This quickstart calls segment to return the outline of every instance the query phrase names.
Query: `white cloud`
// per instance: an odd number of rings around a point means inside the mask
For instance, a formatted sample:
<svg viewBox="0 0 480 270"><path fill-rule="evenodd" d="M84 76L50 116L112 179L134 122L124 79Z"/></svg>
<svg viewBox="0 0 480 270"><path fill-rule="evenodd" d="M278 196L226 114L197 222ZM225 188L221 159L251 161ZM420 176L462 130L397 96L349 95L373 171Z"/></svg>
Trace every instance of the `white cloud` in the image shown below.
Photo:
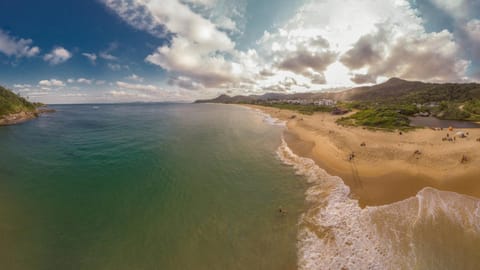
<svg viewBox="0 0 480 270"><path fill-rule="evenodd" d="M77 81L77 83L87 84L91 84L92 82L92 80L84 78L78 78Z"/></svg>
<svg viewBox="0 0 480 270"><path fill-rule="evenodd" d="M49 87L61 87L65 86L65 83L60 80L55 79L51 79L49 80L42 80L38 82L39 87L40 86Z"/></svg>
<svg viewBox="0 0 480 270"><path fill-rule="evenodd" d="M121 65L117 64L113 64L109 63L107 65L110 69L114 71L118 71L122 69Z"/></svg>
<svg viewBox="0 0 480 270"><path fill-rule="evenodd" d="M23 39L11 36L7 33L0 29L0 52L8 56L14 56L19 58L22 57L32 57L38 54L40 51L39 47L30 45L34 42L30 39Z"/></svg>
<svg viewBox="0 0 480 270"><path fill-rule="evenodd" d="M233 59L237 53L235 49L235 44L225 32L220 31L214 23L193 10L189 4L178 0L167 0L163 1L155 0L144 1L140 0L129 1L123 0L104 0L105 4L135 28L147 31L156 36L163 36L166 31L174 34L170 45L165 45L158 48L146 58L147 62L157 65L174 74L180 74L208 87L220 87L239 81L242 71L242 65L232 60L226 60L226 55ZM206 1L189 1L193 3L205 5L211 3ZM232 28L232 24L228 21L225 28Z"/></svg>
<svg viewBox="0 0 480 270"><path fill-rule="evenodd" d="M204 86L190 79L190 78L182 76L180 76L175 78L176 77L171 78L168 80L168 84L172 86L177 86L183 89L194 90L202 89L203 87Z"/></svg>
<svg viewBox="0 0 480 270"><path fill-rule="evenodd" d="M117 57L110 54L111 53L104 52L102 52L99 54L100 58L111 61L115 61L119 59Z"/></svg>
<svg viewBox="0 0 480 270"><path fill-rule="evenodd" d="M82 53L82 55L86 57L92 64L95 64L97 59L97 55L94 53Z"/></svg>
<svg viewBox="0 0 480 270"><path fill-rule="evenodd" d="M304 68L314 69L312 65L317 65L317 71L311 81L312 85L321 83L323 74L328 84L349 84L345 75L349 73L353 82L359 83L374 82L378 76L398 76L407 79L416 79L432 81L460 80L464 77L468 62L460 58L459 46L455 41L452 34L447 31L435 33L427 33L418 14L406 0L384 1L364 1L348 0L342 1L327 0L323 1L310 1L298 11L296 15L277 31L272 33L267 32L259 42L261 55L266 55L276 63L276 67L309 77ZM318 52L321 44L308 44L316 37L320 37L330 43L330 49ZM331 58L335 53L339 55L338 59Z"/></svg>
<svg viewBox="0 0 480 270"><path fill-rule="evenodd" d="M365 67L369 70L365 75L371 79L381 76L398 77L414 80L445 81L458 81L462 80L469 64L469 62L458 57L460 47L454 42L452 34L446 30L438 33L425 33L412 36L403 36L386 40L380 40L373 38L369 47L374 47L380 45L377 52L365 54L367 46L363 42L358 51L356 46L344 55L344 63L351 68L356 69ZM360 58L356 55L374 55L376 56L365 59ZM363 78L359 73L354 75L357 79Z"/></svg>
<svg viewBox="0 0 480 270"><path fill-rule="evenodd" d="M156 86L148 84L132 84L120 81L117 81L116 84L119 87L125 89L141 91L156 91L160 89Z"/></svg>
<svg viewBox="0 0 480 270"><path fill-rule="evenodd" d="M470 18L471 16L478 15L478 11L480 8L480 3L476 0L430 0L434 5L442 10L448 14L455 19L462 20Z"/></svg>
<svg viewBox="0 0 480 270"><path fill-rule="evenodd" d="M127 65L123 65L117 64L107 63L107 67L113 71L119 71L123 69L128 70L129 68L129 66Z"/></svg>
<svg viewBox="0 0 480 270"><path fill-rule="evenodd" d="M240 64L228 61L220 54L212 55L210 49L204 50L198 45L189 41L184 38L178 37L173 40L171 47L165 46L159 48L153 53L146 58L147 62L157 65L168 71L181 74L184 76L190 77L195 80L208 87L218 87L224 84L235 82L240 74L241 70Z"/></svg>
<svg viewBox="0 0 480 270"><path fill-rule="evenodd" d="M83 93L66 93L64 94L60 94L60 96L65 97L87 97L87 94Z"/></svg>
<svg viewBox="0 0 480 270"><path fill-rule="evenodd" d="M428 33L425 29L423 20L407 0L391 0L385 1L359 0L306 0L304 5L298 9L294 16L271 32L266 32L253 49L240 52L233 39L239 27L232 16L215 13L216 7L226 2L203 0L103 0L106 6L113 10L124 20L136 29L144 30L157 37L169 36L169 43L157 48L144 60L169 72L169 84L184 89L200 89L204 92L216 89L228 89L233 92L259 92L268 90L285 91L303 91L330 86L350 85L354 83L369 83L387 76L393 76L430 81L460 80L464 78L469 62L461 58L460 48L451 32L445 31ZM473 22L467 27L472 37L476 37L477 25ZM118 71L122 67L118 65L109 67Z"/></svg>
<svg viewBox="0 0 480 270"><path fill-rule="evenodd" d="M67 81L67 83L74 84L72 83L87 84L92 84L93 82L93 80L84 78L80 78L76 79L72 78L68 78Z"/></svg>
<svg viewBox="0 0 480 270"><path fill-rule="evenodd" d="M113 96L135 96L135 94L130 92L117 90L113 90L109 91L109 94Z"/></svg>
<svg viewBox="0 0 480 270"><path fill-rule="evenodd" d="M126 77L126 79L139 82L143 82L144 80L145 79L135 74L131 74L130 76Z"/></svg>
<svg viewBox="0 0 480 270"><path fill-rule="evenodd" d="M473 41L480 47L480 20L476 19L473 19L468 22L465 27L465 31L466 31L470 39Z"/></svg>
<svg viewBox="0 0 480 270"><path fill-rule="evenodd" d="M272 44L276 50L274 60L274 66L279 69L291 71L293 73L302 75L307 78L310 78L312 83L317 84L325 84L325 79L324 72L328 66L335 62L337 57L337 53L331 50L328 41L319 36L293 39L295 44L286 43L282 44L276 43Z"/></svg>
<svg viewBox="0 0 480 270"><path fill-rule="evenodd" d="M200 5L208 7L211 7L218 1L214 0L184 0L185 3L188 3L196 5Z"/></svg>
<svg viewBox="0 0 480 270"><path fill-rule="evenodd" d="M29 84L14 84L13 87L16 88L30 88L33 86Z"/></svg>
<svg viewBox="0 0 480 270"><path fill-rule="evenodd" d="M133 99L134 100L150 100L156 97L145 93L134 92L121 90L112 90L107 93L107 96L113 97L116 100L126 100L128 101Z"/></svg>
<svg viewBox="0 0 480 270"><path fill-rule="evenodd" d="M49 53L45 55L43 59L53 65L56 65L65 62L72 57L72 55L69 51L62 47L56 47Z"/></svg>

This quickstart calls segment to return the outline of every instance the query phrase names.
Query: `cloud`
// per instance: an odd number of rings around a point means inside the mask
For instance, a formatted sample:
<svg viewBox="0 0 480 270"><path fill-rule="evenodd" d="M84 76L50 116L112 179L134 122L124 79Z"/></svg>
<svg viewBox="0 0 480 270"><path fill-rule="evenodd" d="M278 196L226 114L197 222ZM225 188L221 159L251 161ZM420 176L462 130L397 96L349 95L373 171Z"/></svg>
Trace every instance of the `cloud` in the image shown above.
<svg viewBox="0 0 480 270"><path fill-rule="evenodd" d="M29 84L14 84L13 87L16 88L30 88L33 86Z"/></svg>
<svg viewBox="0 0 480 270"><path fill-rule="evenodd" d="M324 72L326 68L336 60L336 53L330 51L320 52L310 52L301 50L288 55L278 64L278 68L291 71L300 74L305 75L309 77L317 75L317 76Z"/></svg>
<svg viewBox="0 0 480 270"><path fill-rule="evenodd" d="M294 89L294 87L300 86L301 87L307 87L309 86L298 82L295 78L291 77L284 77L282 80L275 83L271 85L263 87L263 90L267 91L278 92L288 92Z"/></svg>
<svg viewBox="0 0 480 270"><path fill-rule="evenodd" d="M378 78L374 75L368 74L353 74L353 75L350 80L357 84L371 84L376 83L377 79Z"/></svg>
<svg viewBox="0 0 480 270"><path fill-rule="evenodd" d="M234 59L237 54L234 43L226 33L220 30L215 23L199 14L188 3L207 5L214 2L198 1L192 1L182 2L178 0L167 0L163 1L155 0L146 1L140 0L127 1L123 0L104 0L105 4L131 25L138 29L147 31L153 35L160 36L171 35L171 42L158 48L146 57L145 61L158 66L174 74L186 77L206 87L225 87L242 80L243 65ZM225 28L232 28L231 22L227 22ZM225 59L228 55L229 60Z"/></svg>
<svg viewBox="0 0 480 270"><path fill-rule="evenodd" d="M155 91L159 90L159 88L153 85L141 84L132 84L120 81L117 81L116 84L119 87L125 89L141 91Z"/></svg>
<svg viewBox="0 0 480 270"><path fill-rule="evenodd" d="M38 55L40 51L39 47L30 45L34 42L30 39L23 39L11 36L6 32L0 29L0 52L8 56L14 56L18 58L25 57L32 57Z"/></svg>
<svg viewBox="0 0 480 270"><path fill-rule="evenodd" d="M77 83L90 84L92 83L92 80L84 78L78 78L77 81Z"/></svg>
<svg viewBox="0 0 480 270"><path fill-rule="evenodd" d="M150 100L155 97L154 96L144 93L133 92L129 91L119 90L112 90L107 93L107 96L114 97L112 98L123 100L133 100L131 99L140 100Z"/></svg>
<svg viewBox="0 0 480 270"><path fill-rule="evenodd" d="M165 33L164 26L156 21L156 18L152 16L146 3L142 3L142 1L135 0L131 1L121 0L102 0L105 5L112 10L121 18L126 22L135 28L141 30L146 31L155 36L161 38L165 37Z"/></svg>
<svg viewBox="0 0 480 270"><path fill-rule="evenodd" d="M91 63L95 65L96 64L97 56L95 53L82 53L82 55L86 57Z"/></svg>
<svg viewBox="0 0 480 270"><path fill-rule="evenodd" d="M256 93L264 91L303 91L324 88L326 84L335 86L371 83L389 76L432 81L462 80L470 63L463 59L459 45L450 31L428 32L424 26L424 21L408 0L382 1L366 0L362 1L354 0L306 0L290 19L277 25L274 30L268 31L249 49L243 49L235 43L236 35L241 34L241 21L230 12L218 14L218 7L234 1L214 0L102 0L105 5L131 26L168 41L146 56L145 61L167 71L168 84L185 90L200 89L205 93L224 93L226 88L233 93L241 92ZM477 25L474 20L466 27L472 38L476 37ZM120 70L121 66L111 65L111 69ZM461 7L456 12L460 14Z"/></svg>
<svg viewBox="0 0 480 270"><path fill-rule="evenodd" d="M184 0L185 3L189 3L191 4L204 6L209 7L211 7L218 1L214 0Z"/></svg>
<svg viewBox="0 0 480 270"><path fill-rule="evenodd" d="M463 20L469 18L473 16L478 15L478 11L480 10L480 2L476 0L430 0L430 2L448 14L452 17L456 19Z"/></svg>
<svg viewBox="0 0 480 270"><path fill-rule="evenodd" d="M387 39L386 31L383 29L379 29L377 33L373 34L368 34L362 37L354 44L352 49L349 50L341 56L340 61L348 67L352 69L358 69L363 67L367 65L373 65L381 61L384 56Z"/></svg>
<svg viewBox="0 0 480 270"><path fill-rule="evenodd" d="M117 57L112 55L109 53L105 52L101 52L99 55L100 58L111 61L115 61L119 59Z"/></svg>
<svg viewBox="0 0 480 270"><path fill-rule="evenodd" d="M53 65L55 65L66 62L66 61L72 57L72 55L69 51L62 47L56 47L49 53L45 55L43 59Z"/></svg>
<svg viewBox="0 0 480 270"><path fill-rule="evenodd" d="M259 73L260 76L265 77L269 77L275 75L275 74L272 70L268 69L262 69Z"/></svg>
<svg viewBox="0 0 480 270"><path fill-rule="evenodd" d="M163 46L159 48L153 53L146 57L146 61L153 64L157 65L170 72L177 73L190 78L208 87L219 87L223 84L231 83L237 80L234 69L237 67L240 69L239 65L226 60L222 55L210 55L215 52L200 47L203 45L199 45L181 37L177 37L172 42L171 47Z"/></svg>
<svg viewBox="0 0 480 270"><path fill-rule="evenodd" d="M129 76L125 78L132 81L143 82L144 80L145 79L135 74L132 74Z"/></svg>
<svg viewBox="0 0 480 270"><path fill-rule="evenodd" d="M191 79L187 77L180 76L178 77L173 77L168 80L168 84L173 86L177 86L184 89L193 90L198 90L203 88L203 85L191 80Z"/></svg>
<svg viewBox="0 0 480 270"><path fill-rule="evenodd" d="M480 66L477 61L480 61L480 46L479 19L480 1L476 0L428 0L426 5L419 5L423 16L426 22L437 21L441 24L441 27L447 27L453 34L459 46L462 57L466 59L472 60L473 63L469 67L467 74L473 74L480 71ZM431 12L431 5L436 9L436 12Z"/></svg>
<svg viewBox="0 0 480 270"><path fill-rule="evenodd" d="M49 87L61 87L65 86L65 83L60 80L55 79L51 79L49 80L42 80L38 82L39 87L40 86Z"/></svg>
<svg viewBox="0 0 480 270"><path fill-rule="evenodd" d="M67 79L67 83L74 84L72 83L87 84L92 84L93 82L93 80L84 78L80 78L76 79L72 78L68 78L70 79Z"/></svg>
<svg viewBox="0 0 480 270"><path fill-rule="evenodd" d="M460 48L455 42L451 33L446 30L436 33L417 33L414 35L408 35L396 37L387 37L383 29L379 29L376 35L368 35L361 37L351 50L347 51L341 58L341 62L353 70L364 68L368 70L366 74L355 74L352 80L357 83L362 82L375 82L378 76L399 77L406 79L436 81L461 81L465 75L469 62L458 57Z"/></svg>
<svg viewBox="0 0 480 270"><path fill-rule="evenodd" d="M135 94L133 93L121 90L113 90L109 91L109 94L113 96L135 96Z"/></svg>
<svg viewBox="0 0 480 270"><path fill-rule="evenodd" d="M476 19L472 19L474 20L471 20L466 24L464 29L468 35L469 38L476 44L480 47L480 20Z"/></svg>
<svg viewBox="0 0 480 270"><path fill-rule="evenodd" d="M129 70L129 66L127 65L123 65L117 64L107 63L107 67L113 71L119 71L123 69Z"/></svg>

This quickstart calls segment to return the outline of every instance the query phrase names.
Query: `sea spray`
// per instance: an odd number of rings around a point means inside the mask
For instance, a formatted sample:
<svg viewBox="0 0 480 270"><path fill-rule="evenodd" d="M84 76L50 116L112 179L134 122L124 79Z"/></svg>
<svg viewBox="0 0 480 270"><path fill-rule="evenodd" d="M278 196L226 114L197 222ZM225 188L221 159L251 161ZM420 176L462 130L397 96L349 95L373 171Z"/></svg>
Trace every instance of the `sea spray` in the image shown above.
<svg viewBox="0 0 480 270"><path fill-rule="evenodd" d="M313 160L296 156L283 139L277 151L277 155L285 164L293 166L297 174L305 176L310 185L305 194L309 209L300 217L298 237L298 266L299 270L328 269L454 269L480 269L480 259L474 254L480 246L480 200L452 192L441 191L431 188L425 188L414 197L388 205L364 208L360 207L357 200L350 198L350 191L341 178L330 175L316 165Z"/></svg>

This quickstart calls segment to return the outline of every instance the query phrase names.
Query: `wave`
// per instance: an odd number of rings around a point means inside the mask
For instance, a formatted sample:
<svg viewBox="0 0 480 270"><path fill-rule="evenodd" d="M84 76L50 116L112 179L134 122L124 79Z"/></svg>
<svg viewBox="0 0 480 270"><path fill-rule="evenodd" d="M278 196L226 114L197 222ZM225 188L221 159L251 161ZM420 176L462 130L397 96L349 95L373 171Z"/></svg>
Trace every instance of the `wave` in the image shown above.
<svg viewBox="0 0 480 270"><path fill-rule="evenodd" d="M299 175L305 176L310 185L306 192L307 211L300 216L298 239L298 266L299 270L328 269L480 269L480 258L475 255L480 245L480 200L475 198L451 192L437 190L432 188L424 188L416 196L389 205L361 208L357 200L350 198L350 190L339 177L329 175L326 171L317 166L313 160L295 155L282 138L282 143L277 151L277 155L284 163L293 167Z"/></svg>
<svg viewBox="0 0 480 270"><path fill-rule="evenodd" d="M271 125L277 126L281 126L285 127L286 125L286 121L281 120L277 118L273 117L269 114L265 113L261 110L257 109L251 109L258 114L263 117L263 121L268 124Z"/></svg>

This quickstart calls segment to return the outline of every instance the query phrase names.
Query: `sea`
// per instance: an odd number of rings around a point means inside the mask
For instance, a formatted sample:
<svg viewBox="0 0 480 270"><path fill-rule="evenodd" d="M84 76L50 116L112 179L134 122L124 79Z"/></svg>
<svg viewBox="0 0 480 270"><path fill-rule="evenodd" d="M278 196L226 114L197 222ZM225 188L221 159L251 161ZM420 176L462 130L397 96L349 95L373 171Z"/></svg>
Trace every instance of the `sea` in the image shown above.
<svg viewBox="0 0 480 270"><path fill-rule="evenodd" d="M268 270L365 269L480 269L480 199L426 187L414 197L388 205L361 208L341 179L327 174L311 160L295 155L281 137L286 124L258 111L235 105L138 103L134 104L107 104L51 105L57 111L19 125L0 127L0 269L17 270L69 269L108 270L161 269L199 270L262 269Z"/></svg>

